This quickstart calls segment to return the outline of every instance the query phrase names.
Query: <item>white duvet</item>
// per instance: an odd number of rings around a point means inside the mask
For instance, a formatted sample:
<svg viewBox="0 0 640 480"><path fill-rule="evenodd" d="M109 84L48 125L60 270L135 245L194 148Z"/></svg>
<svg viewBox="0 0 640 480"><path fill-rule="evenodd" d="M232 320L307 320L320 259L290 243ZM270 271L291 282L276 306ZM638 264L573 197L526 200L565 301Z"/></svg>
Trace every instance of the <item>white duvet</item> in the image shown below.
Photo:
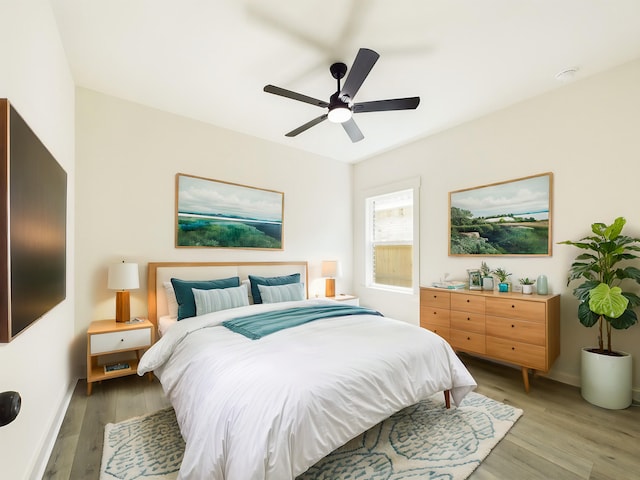
<svg viewBox="0 0 640 480"><path fill-rule="evenodd" d="M182 320L169 330L141 359L138 374L155 371L174 407L186 447L178 479L275 480L293 479L339 446L401 409L440 391L450 389L454 403L458 404L477 384L450 347L442 338L424 329L399 321L372 315L346 316L319 320L271 334L259 340L251 340L222 326L220 322L236 316L328 301L315 299L301 302L249 306Z"/></svg>

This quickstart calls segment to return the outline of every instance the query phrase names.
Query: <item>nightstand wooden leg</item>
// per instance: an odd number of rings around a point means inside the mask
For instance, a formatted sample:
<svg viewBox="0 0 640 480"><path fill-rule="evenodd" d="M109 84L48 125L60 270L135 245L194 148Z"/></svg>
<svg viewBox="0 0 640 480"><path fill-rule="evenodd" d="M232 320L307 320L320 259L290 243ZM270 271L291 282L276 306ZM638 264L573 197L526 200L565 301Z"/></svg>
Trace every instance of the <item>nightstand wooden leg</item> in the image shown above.
<svg viewBox="0 0 640 480"><path fill-rule="evenodd" d="M88 382L87 385L87 396L91 396L92 392L92 386L93 384Z"/></svg>
<svg viewBox="0 0 640 480"><path fill-rule="evenodd" d="M528 368L524 367L521 367L522 371L522 375L524 384L524 386L526 393L529 393L530 389Z"/></svg>
<svg viewBox="0 0 640 480"><path fill-rule="evenodd" d="M445 405L446 409L450 409L450 390L446 390L444 391Z"/></svg>

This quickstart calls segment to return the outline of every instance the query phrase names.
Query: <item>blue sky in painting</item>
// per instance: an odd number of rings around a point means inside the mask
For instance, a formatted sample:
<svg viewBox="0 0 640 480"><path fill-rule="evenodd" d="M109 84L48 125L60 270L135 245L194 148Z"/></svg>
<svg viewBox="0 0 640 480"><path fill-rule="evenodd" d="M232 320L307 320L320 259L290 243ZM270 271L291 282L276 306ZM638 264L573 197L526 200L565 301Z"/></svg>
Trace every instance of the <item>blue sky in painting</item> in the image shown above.
<svg viewBox="0 0 640 480"><path fill-rule="evenodd" d="M550 189L550 178L547 174L546 175L464 191L452 192L451 199L451 206L471 211L474 217L490 217L494 215L511 214L532 216L539 220L547 219L549 211Z"/></svg>
<svg viewBox="0 0 640 480"><path fill-rule="evenodd" d="M221 182L180 175L179 179L178 192L178 211L211 215L238 216L252 219L282 222L283 194L275 192Z"/></svg>

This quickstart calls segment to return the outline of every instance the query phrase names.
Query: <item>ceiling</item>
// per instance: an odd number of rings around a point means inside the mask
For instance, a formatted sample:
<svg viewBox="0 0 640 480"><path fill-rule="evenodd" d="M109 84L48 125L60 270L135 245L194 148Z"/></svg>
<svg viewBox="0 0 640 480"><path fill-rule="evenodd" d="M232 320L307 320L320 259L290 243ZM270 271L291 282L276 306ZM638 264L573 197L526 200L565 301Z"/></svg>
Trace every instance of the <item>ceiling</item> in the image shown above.
<svg viewBox="0 0 640 480"><path fill-rule="evenodd" d="M566 84L554 78L558 72L578 66L573 82L640 57L640 0L305 0L50 0L75 82L79 86L281 144L345 162L356 162ZM283 135L323 113L320 107L262 92L267 83L327 101L337 86L329 71L330 64L339 60L350 66L360 47L376 50L381 56L355 98L357 102L419 95L422 101L416 110L356 114L354 118L366 138L353 144L340 126L326 121L291 139Z"/></svg>

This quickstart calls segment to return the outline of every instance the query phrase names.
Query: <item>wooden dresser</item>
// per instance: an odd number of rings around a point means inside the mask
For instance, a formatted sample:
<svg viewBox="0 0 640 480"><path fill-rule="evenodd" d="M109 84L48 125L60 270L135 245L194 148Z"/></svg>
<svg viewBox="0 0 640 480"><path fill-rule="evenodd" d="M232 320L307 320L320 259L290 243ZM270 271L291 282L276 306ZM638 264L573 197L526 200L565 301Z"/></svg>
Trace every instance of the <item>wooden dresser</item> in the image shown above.
<svg viewBox="0 0 640 480"><path fill-rule="evenodd" d="M529 391L529 369L547 373L560 353L560 295L525 295L521 293L508 293L493 291L451 290L432 288L421 288L420 299L420 326L438 334L447 340L455 350L476 354L484 357L521 366L525 390Z"/></svg>

